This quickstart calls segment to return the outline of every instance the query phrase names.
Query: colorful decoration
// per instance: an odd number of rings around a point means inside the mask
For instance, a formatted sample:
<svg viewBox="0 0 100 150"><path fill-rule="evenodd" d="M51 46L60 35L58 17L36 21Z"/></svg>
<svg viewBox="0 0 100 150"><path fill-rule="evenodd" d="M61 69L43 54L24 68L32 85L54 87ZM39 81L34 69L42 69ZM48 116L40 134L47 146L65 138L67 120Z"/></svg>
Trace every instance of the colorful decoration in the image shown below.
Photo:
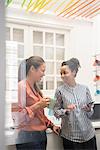
<svg viewBox="0 0 100 150"><path fill-rule="evenodd" d="M94 57L95 57L95 59L93 63L93 65L95 68L95 76L93 82L94 80L96 88L95 95L95 96L99 95L100 97L100 53L96 53ZM98 52L99 52L99 51L98 50Z"/></svg>
<svg viewBox="0 0 100 150"><path fill-rule="evenodd" d="M67 4L64 8L59 14L59 15L63 14L66 10L70 9L71 5L74 1L75 0L70 0L68 4L67 2Z"/></svg>
<svg viewBox="0 0 100 150"><path fill-rule="evenodd" d="M13 0L12 0L6 0L6 6L10 5L12 1L13 3Z"/></svg>
<svg viewBox="0 0 100 150"><path fill-rule="evenodd" d="M76 18L80 17L85 18L92 18L98 14L100 14L100 0L19 0L18 4L19 3L20 3L22 8L26 9L26 11L37 13L44 14L48 14L48 12L57 16L59 16L67 18ZM8 6L12 4L17 3L16 0L6 0L6 6Z"/></svg>
<svg viewBox="0 0 100 150"><path fill-rule="evenodd" d="M25 4L25 2L28 0L23 0L22 4L22 8ZM31 1L32 1L33 0L31 0Z"/></svg>

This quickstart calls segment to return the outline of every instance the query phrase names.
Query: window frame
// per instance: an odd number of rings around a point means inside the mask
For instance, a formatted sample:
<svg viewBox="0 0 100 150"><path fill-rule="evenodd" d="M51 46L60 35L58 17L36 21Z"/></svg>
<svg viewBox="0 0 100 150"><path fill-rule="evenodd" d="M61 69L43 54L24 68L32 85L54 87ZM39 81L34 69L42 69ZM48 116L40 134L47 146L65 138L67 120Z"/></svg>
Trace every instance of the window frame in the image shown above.
<svg viewBox="0 0 100 150"><path fill-rule="evenodd" d="M10 40L13 41L13 29L20 29L24 30L24 43L23 41L24 49L24 58L22 58L22 61L25 57L26 58L33 55L34 54L33 51L33 45L37 45L39 44L34 44L33 41L33 31L36 31L43 32L43 45L44 51L45 52L45 47L45 46L49 46L45 44L44 43L45 37L45 33L53 33L54 37L54 42L53 40L54 44L53 46L54 48L54 60L51 60L47 59L46 61L54 61L54 74L50 75L46 74L44 78L43 79L43 85L44 89L41 91L45 94L48 94L48 96L53 96L54 94L54 92L57 86L56 79L59 78L60 80L60 75L57 75L56 72L56 62L60 63L64 60L56 60L55 57L56 59L55 54L56 56L55 52L56 48L65 48L65 54L64 59L68 59L67 50L69 46L69 38L70 30L65 29L61 30L63 29L55 29L55 26L54 28L46 27L48 28L42 27L37 27L25 25L11 23L7 23L6 27L9 27L10 29L10 36L11 36ZM63 46L56 46L55 42L55 38L56 34L64 34L65 38L64 36L64 41L65 45ZM53 77L54 75L54 89L49 90L49 88L47 91L46 86L46 77ZM44 60L45 60L44 55L45 57L45 53L44 53L43 52L43 56ZM30 36L27 36L28 35Z"/></svg>

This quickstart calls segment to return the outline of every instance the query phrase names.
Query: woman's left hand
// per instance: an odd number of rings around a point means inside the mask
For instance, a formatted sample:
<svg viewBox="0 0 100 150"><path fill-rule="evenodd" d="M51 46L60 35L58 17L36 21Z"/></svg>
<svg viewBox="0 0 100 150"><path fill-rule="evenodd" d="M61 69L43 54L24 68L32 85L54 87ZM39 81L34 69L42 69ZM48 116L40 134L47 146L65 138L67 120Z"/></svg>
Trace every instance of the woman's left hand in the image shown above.
<svg viewBox="0 0 100 150"><path fill-rule="evenodd" d="M84 105L82 108L84 111L89 112L91 111L92 106L88 105Z"/></svg>
<svg viewBox="0 0 100 150"><path fill-rule="evenodd" d="M61 131L60 127L54 125L53 128L54 134L55 132L58 136L60 133L60 129Z"/></svg>

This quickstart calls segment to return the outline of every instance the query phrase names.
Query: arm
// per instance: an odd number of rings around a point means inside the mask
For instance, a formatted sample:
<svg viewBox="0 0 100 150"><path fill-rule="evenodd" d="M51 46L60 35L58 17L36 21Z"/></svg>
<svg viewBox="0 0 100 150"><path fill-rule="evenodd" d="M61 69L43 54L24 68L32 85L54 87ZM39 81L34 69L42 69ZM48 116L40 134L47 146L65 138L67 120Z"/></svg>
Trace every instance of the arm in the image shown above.
<svg viewBox="0 0 100 150"><path fill-rule="evenodd" d="M28 112L30 117L33 116L34 116L35 111L36 112L40 109L42 109L46 107L50 104L50 98L43 98L39 96L39 101L35 102L35 103L28 107L26 107L26 108Z"/></svg>
<svg viewBox="0 0 100 150"><path fill-rule="evenodd" d="M57 134L58 136L60 132L60 127L58 126L56 126L44 115L45 120L47 128L52 128L50 129L54 131L53 132Z"/></svg>
<svg viewBox="0 0 100 150"><path fill-rule="evenodd" d="M23 126L24 125L28 122L30 121L30 116L29 118L30 114L29 116L30 113L28 113L32 111L28 110L28 107L26 107L26 94L27 96L26 92L26 88L25 83L26 82L22 81L18 83L18 103L16 103L15 108L17 109L12 110L12 117L14 122L14 126L17 127ZM12 107L13 109L13 104ZM33 116L34 118L34 115Z"/></svg>
<svg viewBox="0 0 100 150"><path fill-rule="evenodd" d="M67 105L66 103L66 108L63 107L63 102L62 95L59 89L57 89L55 94L56 102L54 108L54 114L56 118L59 118L66 117L66 115L70 115L68 114L76 108L76 105L75 104L71 104Z"/></svg>
<svg viewBox="0 0 100 150"><path fill-rule="evenodd" d="M90 92L90 91L87 87L86 89L86 95L87 103L83 108L84 112L85 110L88 118L89 118L93 115L94 111L93 108L94 104L88 104L92 102L93 102Z"/></svg>
<svg viewBox="0 0 100 150"><path fill-rule="evenodd" d="M55 94L56 102L54 108L54 114L56 118L64 117L66 114L66 109L63 108L63 102L61 92L57 89Z"/></svg>
<svg viewBox="0 0 100 150"><path fill-rule="evenodd" d="M42 98L37 92L37 95L35 95L27 84L28 83L23 82L19 82L18 87L18 103L21 108L22 108L22 113L23 111L25 115L25 111L26 113L29 117L29 118L33 118L38 109L42 109L48 106L50 102L50 99L48 98Z"/></svg>

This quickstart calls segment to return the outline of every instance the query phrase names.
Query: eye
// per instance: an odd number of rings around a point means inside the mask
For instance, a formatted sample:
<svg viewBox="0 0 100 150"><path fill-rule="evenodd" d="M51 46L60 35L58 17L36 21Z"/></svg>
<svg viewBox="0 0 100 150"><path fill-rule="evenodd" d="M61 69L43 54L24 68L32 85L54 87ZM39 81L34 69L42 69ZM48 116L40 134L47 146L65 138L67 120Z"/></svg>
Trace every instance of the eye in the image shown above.
<svg viewBox="0 0 100 150"><path fill-rule="evenodd" d="M66 71L64 71L64 74L66 74Z"/></svg>
<svg viewBox="0 0 100 150"><path fill-rule="evenodd" d="M64 71L59 73L62 75L63 73L65 76L66 72L67 71Z"/></svg>

